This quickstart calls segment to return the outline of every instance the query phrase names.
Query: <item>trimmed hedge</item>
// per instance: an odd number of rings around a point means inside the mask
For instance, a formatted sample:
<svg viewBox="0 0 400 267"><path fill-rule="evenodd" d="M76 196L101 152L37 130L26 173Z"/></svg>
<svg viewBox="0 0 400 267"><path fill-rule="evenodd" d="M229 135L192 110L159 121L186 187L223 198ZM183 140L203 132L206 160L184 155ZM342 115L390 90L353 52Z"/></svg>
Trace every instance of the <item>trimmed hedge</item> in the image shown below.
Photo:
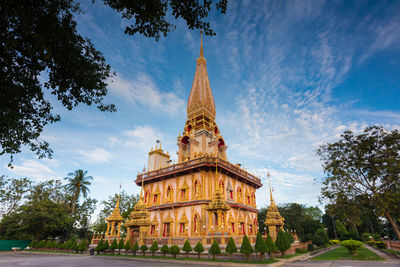
<svg viewBox="0 0 400 267"><path fill-rule="evenodd" d="M350 255L354 255L354 256L358 254L358 251L361 246L363 246L363 243L359 241L355 240L345 240L341 242L340 245L346 248L348 251Z"/></svg>

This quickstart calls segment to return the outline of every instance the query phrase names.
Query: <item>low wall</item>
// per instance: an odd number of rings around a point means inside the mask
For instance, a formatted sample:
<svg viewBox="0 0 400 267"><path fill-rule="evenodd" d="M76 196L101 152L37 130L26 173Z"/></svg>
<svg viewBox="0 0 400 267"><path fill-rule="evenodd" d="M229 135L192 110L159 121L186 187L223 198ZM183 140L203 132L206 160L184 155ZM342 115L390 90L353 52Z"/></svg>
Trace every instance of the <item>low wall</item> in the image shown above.
<svg viewBox="0 0 400 267"><path fill-rule="evenodd" d="M400 251L400 241L391 241L385 240L385 242L388 248L390 247L391 249L395 250Z"/></svg>
<svg viewBox="0 0 400 267"><path fill-rule="evenodd" d="M0 251L11 251L13 247L18 247L22 250L26 248L29 244L32 241L30 240L0 240Z"/></svg>

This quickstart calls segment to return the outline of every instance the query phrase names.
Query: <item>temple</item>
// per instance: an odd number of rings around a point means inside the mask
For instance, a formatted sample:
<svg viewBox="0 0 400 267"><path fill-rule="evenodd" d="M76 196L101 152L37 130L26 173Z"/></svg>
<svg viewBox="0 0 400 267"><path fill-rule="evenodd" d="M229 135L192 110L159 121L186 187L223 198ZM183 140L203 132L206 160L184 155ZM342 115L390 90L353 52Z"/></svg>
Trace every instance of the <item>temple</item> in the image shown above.
<svg viewBox="0 0 400 267"><path fill-rule="evenodd" d="M210 244L215 239L221 244L225 244L230 236L234 237L238 243L245 234L254 242L258 227L255 191L262 186L261 180L243 169L237 164L230 163L227 159L227 145L215 120L216 114L215 104L207 72L206 61L203 50L203 43L201 38L200 54L197 60L195 74L187 105L187 118L182 134L178 134L177 141L178 150L177 155L179 161L175 164L171 164L170 155L162 150L161 142L149 151L147 170L137 176L136 184L142 187L141 197L125 225L128 229L127 236L131 243L136 242L150 244L156 238L160 244L183 244L187 238L193 245L200 241L205 245Z"/></svg>

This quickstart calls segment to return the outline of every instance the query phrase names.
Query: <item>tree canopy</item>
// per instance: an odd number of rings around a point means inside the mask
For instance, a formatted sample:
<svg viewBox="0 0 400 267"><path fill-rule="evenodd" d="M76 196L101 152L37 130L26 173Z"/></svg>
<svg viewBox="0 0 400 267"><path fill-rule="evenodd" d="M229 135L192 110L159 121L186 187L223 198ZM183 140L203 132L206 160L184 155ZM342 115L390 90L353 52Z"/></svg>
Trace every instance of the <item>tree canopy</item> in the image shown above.
<svg viewBox="0 0 400 267"><path fill-rule="evenodd" d="M107 93L107 82L113 74L102 53L96 49L89 39L78 33L76 16L80 11L80 0L37 0L35 1L0 1L0 81L0 155L9 155L11 167L14 155L21 152L25 147L36 153L40 158L47 157L51 158L53 152L47 142L39 137L47 124L59 121L61 116L52 112L53 106L51 101L58 101L69 111L80 104L95 105L102 111L116 111L114 104L105 104L103 100ZM207 18L212 8L212 0L197 1L193 0L170 0L166 1L156 0L149 1L145 0L128 1L122 0L104 0L103 3L119 13L130 25L126 27L125 33L131 35L138 34L158 40L161 35L166 36L175 26L172 20L183 19L189 29L204 29L206 35L214 35ZM218 11L225 13L227 6L227 0L218 0L215 6Z"/></svg>
<svg viewBox="0 0 400 267"><path fill-rule="evenodd" d="M390 131L378 126L374 126L365 128L363 133L357 135L350 131L344 132L338 141L321 146L317 152L323 162L323 166L325 175L322 179L322 200L328 200L336 205L341 209L347 208L349 216L356 211L358 207L367 206L372 204L375 212L386 217L392 226L398 238L400 239L400 232L395 220L392 216L398 216L400 204L400 134L398 130Z"/></svg>

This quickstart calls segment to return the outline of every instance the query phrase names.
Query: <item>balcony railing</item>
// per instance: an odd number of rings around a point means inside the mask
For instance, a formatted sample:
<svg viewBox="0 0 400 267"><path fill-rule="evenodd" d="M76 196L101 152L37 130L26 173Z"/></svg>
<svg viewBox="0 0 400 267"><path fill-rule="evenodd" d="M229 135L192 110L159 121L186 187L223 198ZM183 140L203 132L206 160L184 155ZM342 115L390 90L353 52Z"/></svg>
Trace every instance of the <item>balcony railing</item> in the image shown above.
<svg viewBox="0 0 400 267"><path fill-rule="evenodd" d="M195 167L199 165L203 165L204 163L213 164L213 165L217 164L217 166L222 167L231 171L261 186L261 179L260 179L237 166L229 162L219 158L217 159L213 157L204 156L199 158L194 159L184 162L175 164L162 168L139 174L138 175L136 181L138 184L143 177L144 181L145 181L157 176L170 173Z"/></svg>

